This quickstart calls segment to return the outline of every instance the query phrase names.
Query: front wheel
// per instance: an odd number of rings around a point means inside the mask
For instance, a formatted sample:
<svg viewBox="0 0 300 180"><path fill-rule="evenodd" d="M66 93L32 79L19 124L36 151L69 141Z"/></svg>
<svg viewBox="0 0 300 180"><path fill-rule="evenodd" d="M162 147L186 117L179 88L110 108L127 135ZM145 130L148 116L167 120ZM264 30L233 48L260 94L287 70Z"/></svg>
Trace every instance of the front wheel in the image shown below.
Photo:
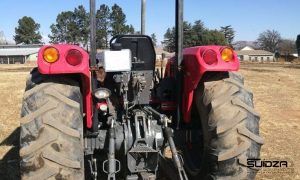
<svg viewBox="0 0 300 180"><path fill-rule="evenodd" d="M225 73L207 73L195 91L193 104L192 121L193 126L187 134L187 146L183 150L183 154L185 161L185 167L191 179L197 179L205 177L207 179L254 179L258 169L252 169L247 167L247 159L256 159L260 157L260 150L263 140L259 135L259 121L260 117L253 107L253 94L243 86L243 80L242 76L236 73Z"/></svg>

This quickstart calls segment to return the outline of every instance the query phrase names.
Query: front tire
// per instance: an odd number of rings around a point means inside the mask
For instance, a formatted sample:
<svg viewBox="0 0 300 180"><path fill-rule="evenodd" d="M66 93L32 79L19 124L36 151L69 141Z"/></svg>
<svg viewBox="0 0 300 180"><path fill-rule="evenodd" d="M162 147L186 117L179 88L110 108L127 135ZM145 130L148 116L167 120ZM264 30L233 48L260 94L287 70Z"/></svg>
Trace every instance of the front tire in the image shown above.
<svg viewBox="0 0 300 180"><path fill-rule="evenodd" d="M21 126L20 143L20 155L21 159L20 166L22 179L84 179L83 125L82 108L82 99L79 84L70 77L66 77L51 75L41 75L35 67L28 78L24 95L20 122Z"/></svg>
<svg viewBox="0 0 300 180"><path fill-rule="evenodd" d="M207 179L254 179L258 169L251 169L247 167L247 159L258 159L260 156L260 150L263 140L259 135L259 121L260 117L253 107L253 94L243 86L243 80L242 76L236 73L210 73L206 74L203 81L199 83L194 95L194 107L193 120L194 128L192 131L191 139L196 136L202 142L202 146L192 143L192 148L184 148L184 157L189 160L185 164L186 169L192 180L205 177ZM199 122L199 117L201 121Z"/></svg>

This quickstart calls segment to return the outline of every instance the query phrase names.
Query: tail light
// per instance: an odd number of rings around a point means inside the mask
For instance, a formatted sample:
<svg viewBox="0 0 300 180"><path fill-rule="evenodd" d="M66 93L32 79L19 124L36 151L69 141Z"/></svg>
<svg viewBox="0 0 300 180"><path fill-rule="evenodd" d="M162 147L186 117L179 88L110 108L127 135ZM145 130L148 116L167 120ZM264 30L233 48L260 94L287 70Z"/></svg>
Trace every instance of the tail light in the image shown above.
<svg viewBox="0 0 300 180"><path fill-rule="evenodd" d="M221 57L223 61L228 62L233 60L233 50L230 48L226 47L222 49L221 50Z"/></svg>
<svg viewBox="0 0 300 180"><path fill-rule="evenodd" d="M82 53L78 50L74 49L70 49L72 50L69 50L66 56L66 60L69 64L74 66L79 65L82 61L82 57L83 59Z"/></svg>
<svg viewBox="0 0 300 180"><path fill-rule="evenodd" d="M217 61L217 56L216 52L210 49L205 50L202 54L202 57L206 64L211 65L216 64L218 60Z"/></svg>
<svg viewBox="0 0 300 180"><path fill-rule="evenodd" d="M57 61L59 58L59 53L57 49L53 47L49 47L45 49L43 53L43 57L45 61L49 63L53 63Z"/></svg>

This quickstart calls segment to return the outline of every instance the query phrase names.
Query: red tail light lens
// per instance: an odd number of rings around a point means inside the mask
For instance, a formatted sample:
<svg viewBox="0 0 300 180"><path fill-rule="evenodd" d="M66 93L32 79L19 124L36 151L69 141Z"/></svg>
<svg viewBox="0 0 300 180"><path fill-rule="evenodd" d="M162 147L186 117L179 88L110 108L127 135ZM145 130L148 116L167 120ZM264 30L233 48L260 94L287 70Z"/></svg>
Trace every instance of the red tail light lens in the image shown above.
<svg viewBox="0 0 300 180"><path fill-rule="evenodd" d="M78 50L74 49L70 49L72 50L69 50L66 57L66 61L71 65L75 66L80 64L82 61L82 57L83 59L82 53Z"/></svg>
<svg viewBox="0 0 300 180"><path fill-rule="evenodd" d="M202 57L206 64L211 65L212 65L217 63L217 56L216 52L210 49L207 49L209 50L205 50L202 54Z"/></svg>

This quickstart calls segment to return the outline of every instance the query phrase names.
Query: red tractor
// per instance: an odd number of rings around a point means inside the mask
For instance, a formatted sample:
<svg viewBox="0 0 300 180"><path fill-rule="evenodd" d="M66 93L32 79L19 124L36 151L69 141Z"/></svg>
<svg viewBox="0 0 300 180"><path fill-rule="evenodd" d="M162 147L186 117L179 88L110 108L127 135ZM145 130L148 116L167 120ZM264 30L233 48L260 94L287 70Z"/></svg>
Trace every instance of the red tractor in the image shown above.
<svg viewBox="0 0 300 180"><path fill-rule="evenodd" d="M176 27L177 31L176 56L169 60L164 76L154 68L156 56L151 38L145 35L119 35L112 38L109 50L96 54L95 37L95 0L91 0L91 48L90 53L75 45L47 45L41 48L38 55L38 67L32 70L26 84L21 115L20 155L21 159L21 179L110 179L124 179L128 180L151 179L254 179L258 169L250 168L247 163L247 159L258 159L263 140L259 135L259 114L253 109L253 93L243 86L244 80L242 76L234 72L239 69L239 61L236 54L231 48L222 46L201 46L182 49L182 23L183 15L182 0L176 0ZM99 86L96 75L100 68L106 73L104 85Z"/></svg>

